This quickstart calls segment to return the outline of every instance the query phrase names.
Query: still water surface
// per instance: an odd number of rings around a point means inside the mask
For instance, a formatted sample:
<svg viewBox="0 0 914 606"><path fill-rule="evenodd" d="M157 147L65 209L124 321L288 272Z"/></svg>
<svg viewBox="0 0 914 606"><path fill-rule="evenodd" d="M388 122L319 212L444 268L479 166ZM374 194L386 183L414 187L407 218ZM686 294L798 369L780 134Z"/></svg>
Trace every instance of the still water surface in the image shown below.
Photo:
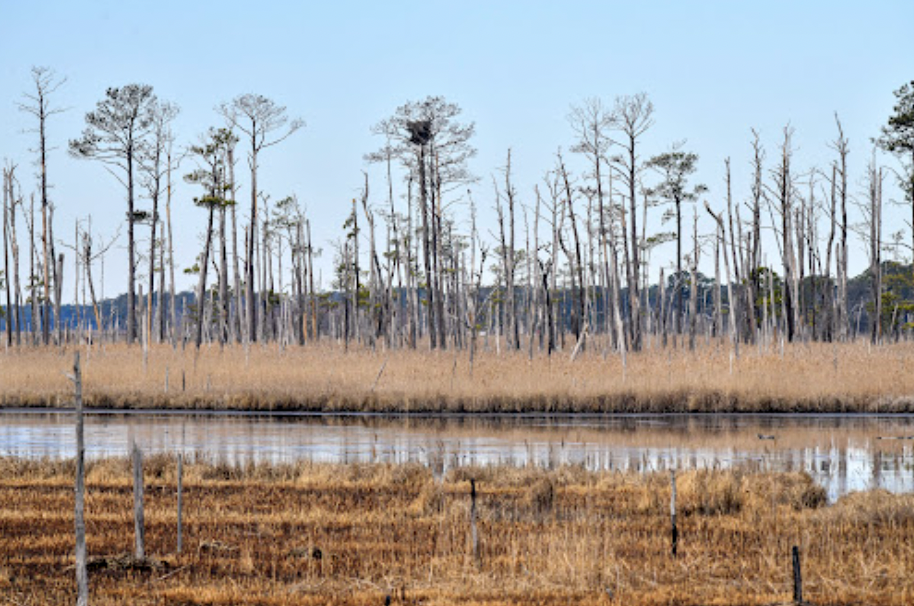
<svg viewBox="0 0 914 606"><path fill-rule="evenodd" d="M282 462L302 459L324 462L416 462L431 466L438 474L453 466L498 464L554 466L572 464L594 469L645 471L703 468L734 468L806 471L827 490L832 501L850 491L881 487L896 492L914 492L914 415L627 415L581 416L507 415L420 416L347 415L143 412L129 414L95 411L86 415L86 453L93 458L125 455L134 439L147 453L183 451L233 463L256 461ZM73 415L68 411L6 411L0 412L0 454L27 457L73 457L75 446Z"/></svg>

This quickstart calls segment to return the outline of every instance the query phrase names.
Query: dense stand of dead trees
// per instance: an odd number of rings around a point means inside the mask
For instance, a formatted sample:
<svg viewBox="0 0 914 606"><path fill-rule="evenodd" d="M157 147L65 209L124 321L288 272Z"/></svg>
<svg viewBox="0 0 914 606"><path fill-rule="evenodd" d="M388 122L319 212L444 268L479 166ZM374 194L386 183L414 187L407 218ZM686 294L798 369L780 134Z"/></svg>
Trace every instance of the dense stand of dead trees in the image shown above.
<svg viewBox="0 0 914 606"><path fill-rule="evenodd" d="M110 90L86 118L87 130L69 144L72 156L101 161L127 190L129 270L126 311L103 306L104 258L114 241L92 233L91 216L76 223L72 242L55 241L48 177L48 119L61 111L50 100L64 81L48 70L36 69L22 108L37 119L37 193L26 195L18 165L8 161L3 165L3 307L6 346L60 343L88 337L201 345L275 341L286 347L324 339L389 348L468 349L471 360L480 347L533 353L594 348L605 355L667 345L693 347L701 337L729 343L736 357L741 343L765 345L794 340L846 340L865 333L875 342L886 338L882 252L889 246L882 232L884 172L874 152L859 201L849 190L850 145L838 120L831 165L804 173L794 167L793 128L786 126L774 160L769 161L758 133L752 131L748 189L743 199L732 191L730 160L726 160L723 196L691 182L699 159L679 142L666 152L645 158L642 139L655 120L653 105L644 94L617 98L611 107L594 98L572 108L568 118L573 138L570 157L559 150L539 186L525 190L515 184L511 150L491 186L497 229L479 231L471 189L478 180L469 170L475 125L460 122L461 108L438 96L405 104L373 128L384 144L365 159L383 168L385 187L370 191L368 173L338 240L331 289L321 289L310 221L295 195L274 202L257 184L263 152L298 131L304 123L288 118L285 108L260 95L243 95L217 108L224 122L183 151L176 150L172 123L179 110L140 84ZM193 201L206 211L200 255L189 271L199 280L189 306L175 292L173 181L182 161L197 164L183 178L201 189ZM871 288L868 309L848 309L849 234L856 231L866 248ZM74 304L70 321L62 321L64 256L59 247L74 255ZM141 226L148 227L146 298L133 292L140 260L135 243ZM248 214L238 213L238 149L244 149L250 174ZM676 254L651 286L651 252L667 242L675 242ZM891 314L892 335L903 335L912 306L895 302ZM661 204L672 230L648 233L653 215ZM699 233L698 202L714 221L711 233ZM699 274L699 259L711 257L714 279ZM862 224L850 224L849 211L856 204ZM138 210L140 200L149 202L151 211ZM858 326L864 310L871 326ZM27 236L27 256L19 247Z"/></svg>

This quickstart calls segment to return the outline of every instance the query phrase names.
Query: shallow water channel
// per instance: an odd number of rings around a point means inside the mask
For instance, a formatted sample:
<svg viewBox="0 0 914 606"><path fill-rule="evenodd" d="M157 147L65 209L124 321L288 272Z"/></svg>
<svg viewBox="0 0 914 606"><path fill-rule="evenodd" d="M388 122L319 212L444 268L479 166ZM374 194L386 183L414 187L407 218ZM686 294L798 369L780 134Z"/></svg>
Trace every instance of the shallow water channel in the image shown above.
<svg viewBox="0 0 914 606"><path fill-rule="evenodd" d="M309 460L327 462L416 462L428 465L438 474L455 465L496 464L556 466L570 463L596 469L647 471L676 469L745 467L750 469L807 471L827 490L832 501L847 492L879 487L896 492L914 491L914 415L617 415L594 416L484 415L413 416L148 412L132 413L93 411L85 416L87 455L94 458L126 454L133 439L148 453L182 451L228 462ZM27 457L72 457L75 447L73 416L70 411L0 410L0 454Z"/></svg>

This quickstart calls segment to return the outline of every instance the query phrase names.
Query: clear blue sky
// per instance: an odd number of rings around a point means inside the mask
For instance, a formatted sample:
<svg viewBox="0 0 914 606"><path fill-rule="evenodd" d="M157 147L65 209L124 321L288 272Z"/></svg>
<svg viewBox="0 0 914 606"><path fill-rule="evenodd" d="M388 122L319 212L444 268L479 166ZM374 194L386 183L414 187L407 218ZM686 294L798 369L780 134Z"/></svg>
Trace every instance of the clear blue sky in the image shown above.
<svg viewBox="0 0 914 606"><path fill-rule="evenodd" d="M701 156L698 180L709 185L712 206L722 201L723 158L732 157L736 200L747 198L751 127L758 129L772 159L785 124L795 127L796 170L825 165L833 158L827 143L835 137L834 112L839 113L851 142L852 190L859 193L872 138L891 111L894 90L914 77L914 3L909 0L863 2L531 2L252 2L24 1L0 0L0 157L16 161L27 192L34 189L34 135L21 133L32 124L15 106L31 85L30 66L49 66L68 79L53 100L70 110L50 121L49 138L55 149L49 163L58 238L72 240L73 221L91 214L97 232L112 235L126 210L122 188L97 163L69 159L65 143L82 131L84 114L101 98L106 87L136 82L152 84L160 98L177 102L183 110L176 124L179 143L189 143L209 126L222 124L213 107L239 94L253 91L270 97L307 122L307 128L264 154L261 187L276 200L294 193L306 204L319 245L326 249L321 263L327 283L334 239L362 182L363 155L381 145L368 128L405 102L438 93L463 106L465 118L476 122L478 155L471 168L482 179L473 189L484 222L492 217L491 175L503 163L507 148L513 148L516 183L524 202L532 202L532 187L552 165L555 151L573 144L566 117L571 105L592 96L611 103L615 96L645 91L654 102L656 123L644 141L644 157L662 152L679 139ZM179 264L186 268L198 251L205 213L189 203L194 189L182 184L174 201ZM120 250L106 261L106 294L125 289L126 250ZM382 174L370 171L376 201L383 202ZM858 270L865 261L862 247L856 255ZM242 166L242 188L249 183Z"/></svg>

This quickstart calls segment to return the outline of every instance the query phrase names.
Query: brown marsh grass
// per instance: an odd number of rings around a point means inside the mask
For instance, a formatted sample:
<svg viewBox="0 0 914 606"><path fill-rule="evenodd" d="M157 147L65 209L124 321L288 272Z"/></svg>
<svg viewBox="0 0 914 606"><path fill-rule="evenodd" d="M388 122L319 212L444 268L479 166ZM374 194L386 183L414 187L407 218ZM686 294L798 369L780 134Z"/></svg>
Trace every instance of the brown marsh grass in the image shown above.
<svg viewBox="0 0 914 606"><path fill-rule="evenodd" d="M230 347L206 346L198 352L162 345L151 347L146 362L141 348L110 344L83 350L86 405L104 408L148 408L408 412L914 412L914 344L903 343L870 348L867 344L788 344L783 351L743 347L741 358L732 360L727 345L705 344L693 353L685 349L652 350L628 356L625 369L619 357L590 350L572 362L567 354L537 355L530 360L525 353L481 352L471 369L467 352L385 351L325 344L283 348L274 344ZM72 365L72 352L51 348L26 348L0 353L0 402L5 406L67 406L72 390L63 373Z"/></svg>
<svg viewBox="0 0 914 606"><path fill-rule="evenodd" d="M797 544L803 554L804 597L812 604L906 605L914 602L914 496L873 492L853 494L828 507L822 490L805 475L707 471L681 473L678 477L679 557L669 555L669 475L589 472L579 468L458 468L439 481L421 466L296 464L232 466L198 461L185 465L185 549L175 554L175 460L155 455L146 464L147 550L156 566L138 569L115 557L131 551L133 528L129 462L125 459L96 460L88 465L87 530L92 604L273 605L302 604L381 605L389 594L393 604L455 605L560 604L609 605L743 605L788 604L791 600L790 549ZM0 594L9 604L61 604L74 602L72 461L55 462L0 458ZM480 562L473 561L469 540L469 479L476 479L479 495Z"/></svg>

